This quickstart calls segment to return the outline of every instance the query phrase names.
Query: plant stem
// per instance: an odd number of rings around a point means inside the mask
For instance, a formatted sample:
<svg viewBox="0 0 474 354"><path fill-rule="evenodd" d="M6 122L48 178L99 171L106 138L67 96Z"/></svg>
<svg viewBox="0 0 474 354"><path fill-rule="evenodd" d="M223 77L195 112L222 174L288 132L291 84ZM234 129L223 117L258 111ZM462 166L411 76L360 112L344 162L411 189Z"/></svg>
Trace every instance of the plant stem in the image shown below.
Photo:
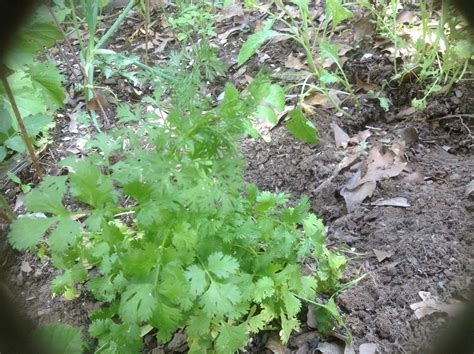
<svg viewBox="0 0 474 354"><path fill-rule="evenodd" d="M128 4L117 19L97 43L95 46L95 49L101 48L105 43L117 29L124 20L132 8L135 6L136 0L130 0Z"/></svg>
<svg viewBox="0 0 474 354"><path fill-rule="evenodd" d="M33 146L29 137L25 126L17 105L12 91L7 79L6 68L7 67L3 67L0 71L1 80L4 87L13 110L18 124L24 140L28 151L36 170L38 179L42 180L43 174L40 165L35 153Z"/></svg>

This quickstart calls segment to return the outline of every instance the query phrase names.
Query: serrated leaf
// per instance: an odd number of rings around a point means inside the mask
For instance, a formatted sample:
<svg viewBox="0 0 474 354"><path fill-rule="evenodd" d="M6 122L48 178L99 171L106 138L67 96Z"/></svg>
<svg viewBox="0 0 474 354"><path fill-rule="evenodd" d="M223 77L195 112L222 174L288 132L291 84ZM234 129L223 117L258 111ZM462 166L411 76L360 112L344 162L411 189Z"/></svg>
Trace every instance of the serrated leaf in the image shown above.
<svg viewBox="0 0 474 354"><path fill-rule="evenodd" d="M84 342L83 342L81 330L78 328L63 324L42 324L34 332L35 336L44 344L45 348L56 354L79 354L83 353Z"/></svg>
<svg viewBox="0 0 474 354"><path fill-rule="evenodd" d="M55 229L48 238L48 243L52 251L58 253L66 251L69 247L75 245L78 236L81 232L80 223L71 219L70 217L66 216L59 218L59 222Z"/></svg>
<svg viewBox="0 0 474 354"><path fill-rule="evenodd" d="M208 285L208 281L205 272L199 267L195 265L191 265L185 273L186 277L190 283L190 291L193 296L196 297L202 294Z"/></svg>
<svg viewBox="0 0 474 354"><path fill-rule="evenodd" d="M64 207L62 202L66 189L67 176L46 176L40 184L29 194L25 197L24 204L29 211L36 212L45 212L59 215L59 214L63 215L68 212Z"/></svg>
<svg viewBox="0 0 474 354"><path fill-rule="evenodd" d="M317 218L315 214L309 214L303 221L303 228L307 236L310 237L314 244L323 245L326 236L325 227L321 219Z"/></svg>
<svg viewBox="0 0 474 354"><path fill-rule="evenodd" d="M289 317L294 317L298 314L301 309L301 301L291 292L286 288L282 290L283 301L285 305L286 313Z"/></svg>
<svg viewBox="0 0 474 354"><path fill-rule="evenodd" d="M328 19L332 19L332 22L334 27L338 25L344 21L345 20L352 17L353 16L352 12L347 9L343 6L341 5L340 0L327 0L326 5L326 12Z"/></svg>
<svg viewBox="0 0 474 354"><path fill-rule="evenodd" d="M110 276L96 276L88 281L87 286L88 290L92 292L96 299L103 301L110 302L115 299L115 289Z"/></svg>
<svg viewBox="0 0 474 354"><path fill-rule="evenodd" d="M207 270L212 272L218 277L225 279L229 277L230 275L235 274L239 267L238 261L232 257L225 255L220 252L215 252L208 257L208 265Z"/></svg>
<svg viewBox="0 0 474 354"><path fill-rule="evenodd" d="M132 121L137 121L140 119L141 115L141 109L139 105L138 104L135 108L135 112L131 111L129 106L125 104L120 104L117 108L117 116L118 120L122 123L124 123Z"/></svg>
<svg viewBox="0 0 474 354"><path fill-rule="evenodd" d="M71 183L70 189L73 196L81 201L99 209L104 207L105 204L110 203L114 203L116 200L117 193L114 188L110 176L102 174L99 167L95 165L92 161L88 160L75 161L74 159L68 158L61 161L60 166L72 166L73 172L69 174L69 179Z"/></svg>
<svg viewBox="0 0 474 354"><path fill-rule="evenodd" d="M292 332L298 330L300 326L300 325L299 321L295 318L287 318L284 314L283 316L282 314L281 319L282 328L280 332L280 338L285 345L288 341Z"/></svg>
<svg viewBox="0 0 474 354"><path fill-rule="evenodd" d="M264 24L263 28L259 31L249 36L245 43L241 47L237 60L238 61L237 65L240 66L244 64L266 41L273 37L280 35L280 33L271 29L273 22L267 20Z"/></svg>
<svg viewBox="0 0 474 354"><path fill-rule="evenodd" d="M144 284L138 284L129 286L127 290L121 295L119 310L119 314L123 321L127 323L138 323L149 320L158 304L154 295L153 284Z"/></svg>
<svg viewBox="0 0 474 354"><path fill-rule="evenodd" d="M274 295L275 290L274 286L274 282L271 278L267 277L263 277L257 281L256 286L254 292L254 300L258 303L262 302L265 299Z"/></svg>
<svg viewBox="0 0 474 354"><path fill-rule="evenodd" d="M264 329L266 325L270 323L275 317L275 315L268 307L264 307L262 311L257 315L251 317L248 323L249 328L250 332L255 333L256 333Z"/></svg>
<svg viewBox="0 0 474 354"><path fill-rule="evenodd" d="M336 45L327 41L321 41L320 46L320 54L321 58L330 60L334 63L339 63L338 49Z"/></svg>
<svg viewBox="0 0 474 354"><path fill-rule="evenodd" d="M317 134L318 132L314 124L307 119L302 112L301 107L297 107L297 108L290 112L289 113L290 119L285 123L290 133L297 138L306 142L310 143L314 143L318 142Z"/></svg>
<svg viewBox="0 0 474 354"><path fill-rule="evenodd" d="M21 31L15 41L15 45L10 50L6 59L6 65L10 68L16 70L27 64L31 64L38 54L39 51L46 47L52 46L56 40L62 39L61 33L57 27L53 22L42 22L41 19L38 21L33 20L33 21L23 26Z"/></svg>
<svg viewBox="0 0 474 354"><path fill-rule="evenodd" d="M29 66L29 72L35 89L41 93L49 109L54 110L61 108L64 105L65 93L62 85L63 77L52 63L48 62L38 62Z"/></svg>
<svg viewBox="0 0 474 354"><path fill-rule="evenodd" d="M42 237L45 233L57 220L56 218L43 218L21 217L13 221L10 228L10 232L8 236L9 241L14 248L20 250L24 250L30 248L32 248L40 242Z"/></svg>
<svg viewBox="0 0 474 354"><path fill-rule="evenodd" d="M165 342L169 341L176 330L182 326L183 315L179 309L174 307L169 306L160 299L157 303L156 307L150 320L150 322L154 327L158 329L157 337L160 341Z"/></svg>
<svg viewBox="0 0 474 354"><path fill-rule="evenodd" d="M214 282L212 282L206 292L202 295L201 299L201 303L203 307L204 312L210 317L227 315L233 312L234 306L239 302L241 298L241 294L238 288L233 284L225 284Z"/></svg>
<svg viewBox="0 0 474 354"><path fill-rule="evenodd" d="M248 331L246 328L245 323L237 326L233 326L227 323L223 323L219 328L219 335L216 341L216 348L218 353L233 353L238 351L244 348L247 343L249 339Z"/></svg>

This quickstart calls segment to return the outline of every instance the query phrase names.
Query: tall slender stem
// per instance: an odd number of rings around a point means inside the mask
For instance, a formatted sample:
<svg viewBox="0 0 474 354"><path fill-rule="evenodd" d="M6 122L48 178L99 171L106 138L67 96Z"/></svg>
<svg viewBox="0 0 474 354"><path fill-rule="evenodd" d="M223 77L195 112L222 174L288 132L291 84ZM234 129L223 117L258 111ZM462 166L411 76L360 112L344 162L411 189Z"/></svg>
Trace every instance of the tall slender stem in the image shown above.
<svg viewBox="0 0 474 354"><path fill-rule="evenodd" d="M117 29L124 20L132 8L135 6L136 0L130 0L128 4L117 19L107 31L100 39L95 46L95 49L101 48Z"/></svg>
<svg viewBox="0 0 474 354"><path fill-rule="evenodd" d="M25 126L17 105L12 91L7 79L7 72L5 67L2 67L0 74L2 83L4 87L13 110L18 124L26 145L28 151L36 170L38 179L42 179L43 175L40 165L35 153L34 149L30 140Z"/></svg>

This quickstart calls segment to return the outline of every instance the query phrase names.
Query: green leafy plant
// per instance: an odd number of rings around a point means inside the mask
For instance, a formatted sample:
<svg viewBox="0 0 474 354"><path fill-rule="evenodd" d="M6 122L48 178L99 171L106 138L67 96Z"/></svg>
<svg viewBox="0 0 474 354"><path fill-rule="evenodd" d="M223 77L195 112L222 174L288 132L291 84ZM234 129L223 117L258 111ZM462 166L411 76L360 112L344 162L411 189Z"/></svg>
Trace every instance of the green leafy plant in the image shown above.
<svg viewBox="0 0 474 354"><path fill-rule="evenodd" d="M216 36L214 21L215 20L215 16L210 10L209 6L205 6L206 2L202 3L204 4L199 5L191 3L179 6L178 12L176 15L169 18L169 22L172 28L177 32L176 36L179 41L187 42L196 38L211 38Z"/></svg>
<svg viewBox="0 0 474 354"><path fill-rule="evenodd" d="M81 330L78 328L63 324L42 324L34 332L34 336L40 341L49 352L60 354L83 354L85 347L85 343L83 340Z"/></svg>
<svg viewBox="0 0 474 354"><path fill-rule="evenodd" d="M155 333L159 341L168 341L177 329L185 327L190 352L214 351L229 354L245 347L251 334L279 325L281 339L286 343L292 331L299 329L298 314L305 299L314 302L316 294L335 291L346 259L326 249L324 224L309 211L309 201L305 197L295 206L288 206L289 195L264 192L243 182L243 160L238 151L238 140L246 129L246 118L258 110L258 102L248 93L240 93L229 83L218 107L175 107L163 121L159 115L134 116L142 122L137 130L119 127L108 135L98 135L90 144L97 152L81 160L71 157L60 162L71 171L65 176L48 176L24 200L29 213L13 221L8 238L15 249L36 249L50 257L54 265L64 272L53 281L53 292L71 299L80 295L83 286L105 305L91 315L90 334L98 340L97 353L139 352L143 345L141 337L147 333ZM315 275L303 275L301 268L307 257L315 258L317 269ZM247 91L263 91L256 85ZM37 213L43 213L47 217L39 218Z"/></svg>
<svg viewBox="0 0 474 354"><path fill-rule="evenodd" d="M36 59L39 53L46 47L52 46L61 36L45 7L40 7L22 29L17 38L14 46L6 58L4 63L6 67L3 71L6 76L20 114L25 126L28 136L36 143L41 144L41 140L35 140L39 132L45 132L52 125L53 119L51 115L52 111L62 107L65 95L62 85L62 77L55 66L49 60L41 61ZM14 110L4 86L0 84L0 161L6 159L10 151L22 153L26 152L26 145L20 133L20 128L14 114Z"/></svg>
<svg viewBox="0 0 474 354"><path fill-rule="evenodd" d="M242 65L253 56L260 47L271 38L280 35L289 35L286 31L282 32L272 29L275 22L279 22L285 25L290 34L290 38L296 42L303 48L311 74L304 80L303 87L326 94L337 109L339 107L328 93L328 89L335 85L342 85L347 92L342 92L355 97L348 79L345 74L339 59L337 48L331 40L334 27L354 15L337 0L331 0L326 2L326 14L325 19L317 28L310 13L307 0L294 0L290 2L298 8L298 19L293 15L282 1L273 1L282 15L279 16L269 11L265 11L269 17L264 23L262 29L249 37L240 49L238 60L238 65ZM336 71L325 70L322 65L324 61L328 61L335 65ZM308 79L317 79L317 84L312 84ZM314 57L319 57L319 62L315 61ZM340 111L347 115L347 113L342 110Z"/></svg>
<svg viewBox="0 0 474 354"><path fill-rule="evenodd" d="M382 1L376 6L365 0L358 3L369 9L375 20L378 31L390 39L393 44L393 56L394 74L391 81L405 81L411 76L424 87L421 96L412 100L412 106L419 108L426 107L427 98L431 95L437 93L447 93L453 85L461 80L469 68L469 63L474 53L474 48L471 42L467 39L465 22L457 14L450 10L448 2L443 1L441 5L440 17L435 10L433 2L421 1L419 21L411 21L408 25L399 19L399 15L402 15L403 5L398 0ZM397 62L399 55L403 61L401 67ZM402 36L400 32L404 29L409 35ZM430 22L436 21L437 25L433 28Z"/></svg>

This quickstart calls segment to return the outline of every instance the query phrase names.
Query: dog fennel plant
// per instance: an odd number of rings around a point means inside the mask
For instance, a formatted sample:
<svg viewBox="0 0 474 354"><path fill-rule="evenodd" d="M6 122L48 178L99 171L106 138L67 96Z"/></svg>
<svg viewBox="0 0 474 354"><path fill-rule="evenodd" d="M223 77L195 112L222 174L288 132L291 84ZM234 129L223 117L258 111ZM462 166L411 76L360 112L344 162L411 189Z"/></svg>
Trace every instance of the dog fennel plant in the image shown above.
<svg viewBox="0 0 474 354"><path fill-rule="evenodd" d="M245 118L253 112L255 104L243 96L231 85L226 85L224 98L217 107L206 109L173 109L164 120L149 114L135 131L123 126L107 135L101 134L91 143L97 151L81 161L71 156L60 163L69 169L68 175L47 177L24 200L29 213L12 222L9 240L15 249L34 249L49 257L54 265L64 272L53 280L53 292L74 300L83 291L89 291L103 306L91 314L90 335L98 340L97 353L139 353L143 345L142 337L148 333L156 334L158 340L167 342L179 328L185 327L190 352L232 353L245 347L251 334L281 325L280 337L285 344L300 324L297 316L304 300L314 301L316 294L327 293L338 287L337 283L345 264L345 258L324 247L325 234L323 222L308 211L310 202L305 198L292 207L287 207L288 195L260 191L253 185L243 183L244 162L238 151L238 141L245 130ZM301 266L309 256L315 259L318 268L314 275L303 275ZM339 321L337 310L333 303L318 305ZM66 196L75 205L74 212L62 203ZM85 206L83 210L75 210L78 205ZM144 143L154 148L145 150Z"/></svg>

